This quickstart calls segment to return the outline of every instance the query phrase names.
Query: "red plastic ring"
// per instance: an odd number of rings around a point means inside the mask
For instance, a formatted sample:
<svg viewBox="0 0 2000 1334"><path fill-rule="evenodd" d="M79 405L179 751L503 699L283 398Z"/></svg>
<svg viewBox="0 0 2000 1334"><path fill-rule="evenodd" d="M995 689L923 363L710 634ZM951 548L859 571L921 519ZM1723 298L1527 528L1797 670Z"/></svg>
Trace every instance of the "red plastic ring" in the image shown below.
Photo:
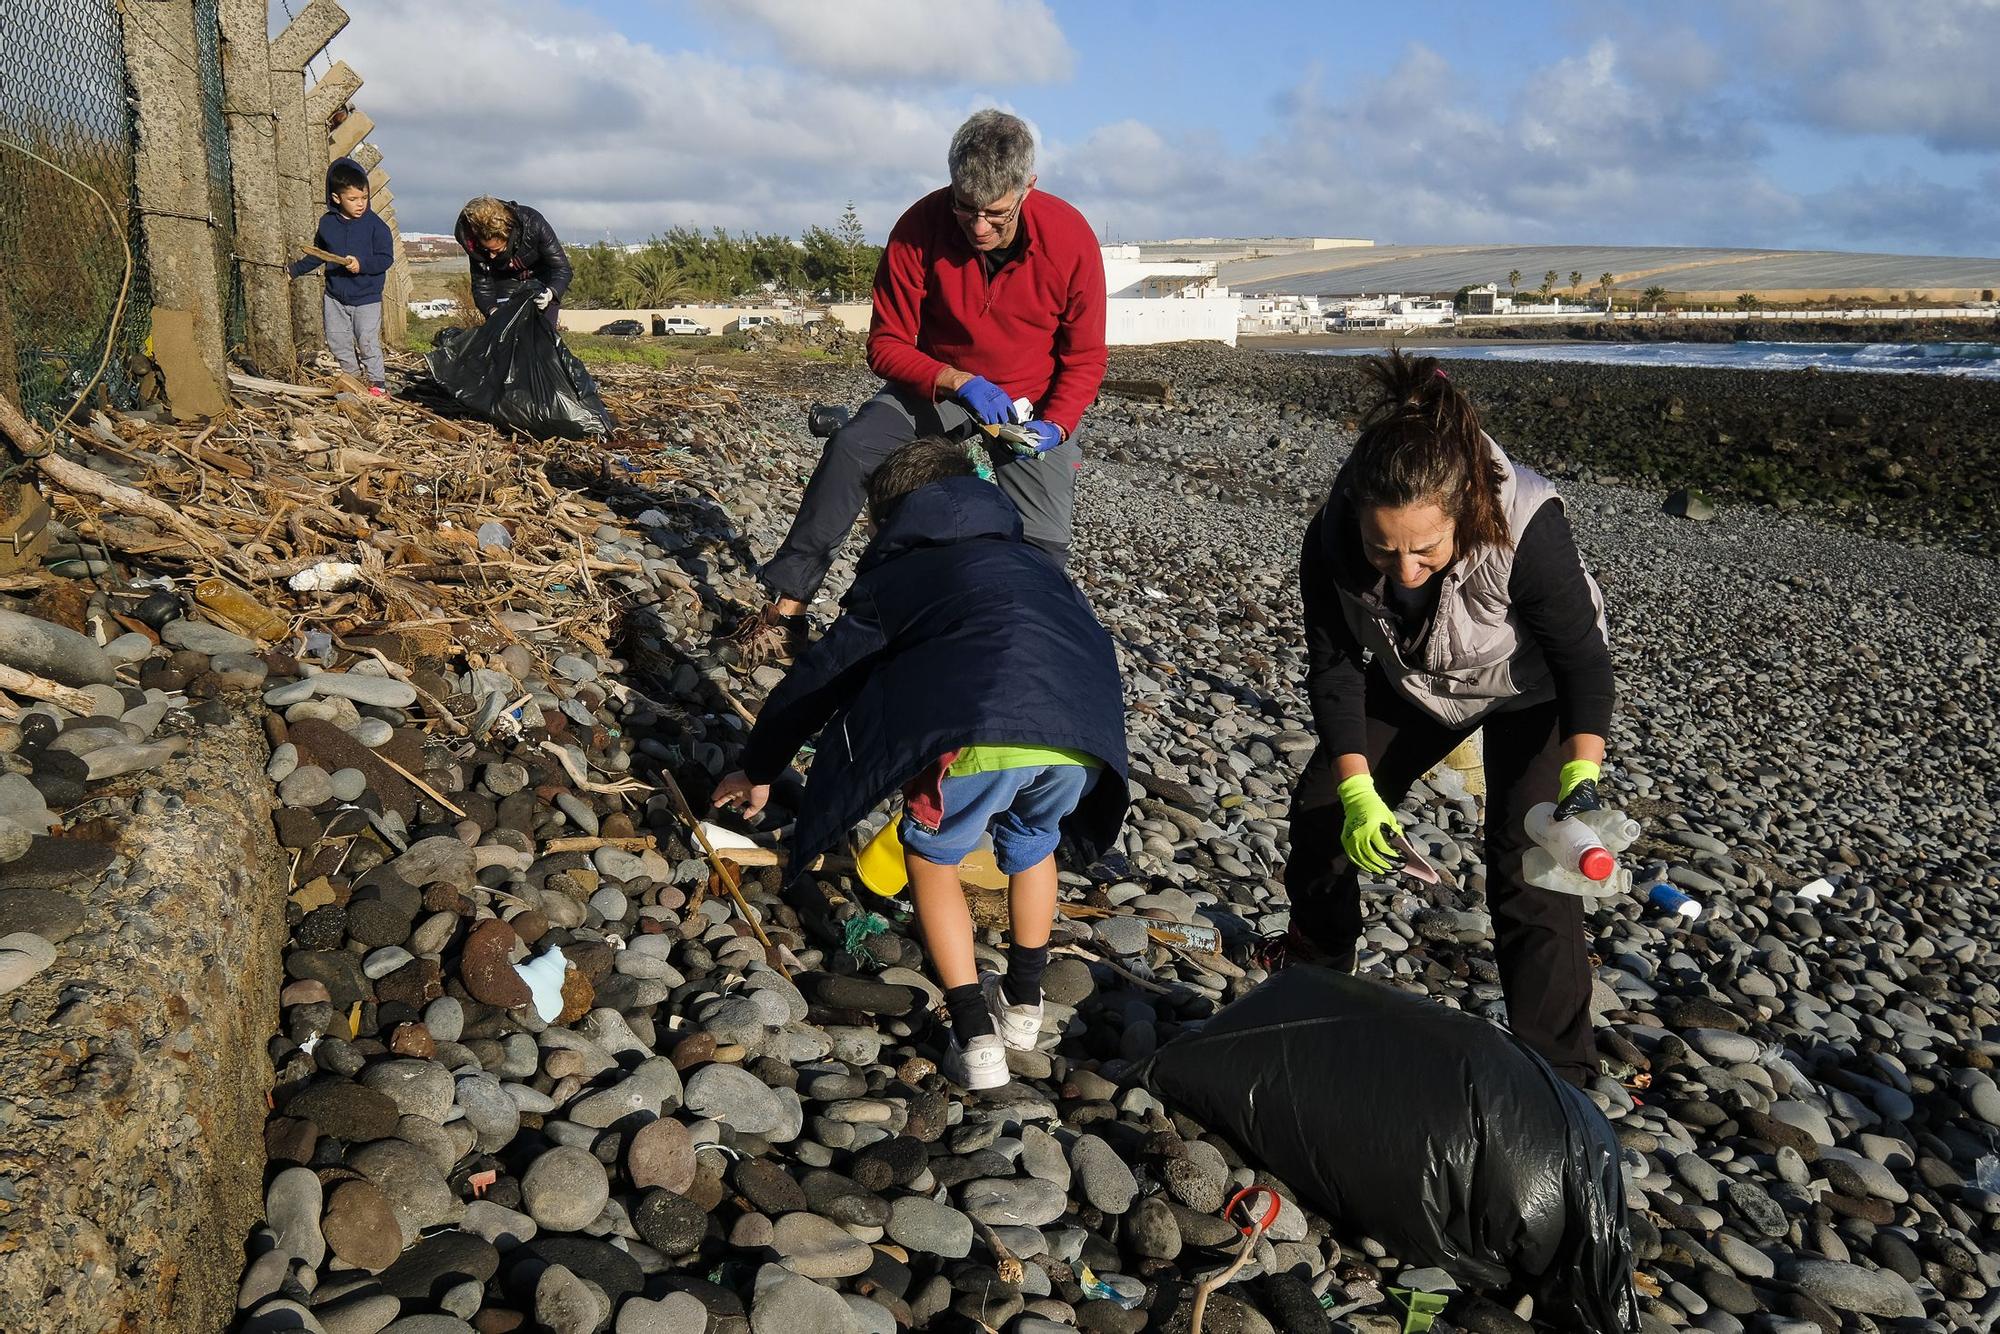
<svg viewBox="0 0 2000 1334"><path fill-rule="evenodd" d="M1265 1186L1252 1186L1239 1191L1227 1201L1222 1212L1225 1221L1229 1221L1237 1206L1260 1194L1269 1195L1269 1205L1262 1217L1249 1226L1237 1225L1238 1230L1242 1235L1251 1236L1268 1229L1276 1223L1280 1213L1282 1201L1276 1190Z"/></svg>

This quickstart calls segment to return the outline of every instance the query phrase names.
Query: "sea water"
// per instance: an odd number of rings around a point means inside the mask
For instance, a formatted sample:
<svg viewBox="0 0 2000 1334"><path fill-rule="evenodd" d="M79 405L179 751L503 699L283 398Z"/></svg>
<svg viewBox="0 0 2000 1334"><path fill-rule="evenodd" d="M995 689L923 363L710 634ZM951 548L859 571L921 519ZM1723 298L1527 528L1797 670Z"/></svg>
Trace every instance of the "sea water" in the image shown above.
<svg viewBox="0 0 2000 1334"><path fill-rule="evenodd" d="M1520 362L1561 362L1629 366L1685 366L1759 370L1803 370L1813 368L1826 371L1930 374L2000 380L2000 343L1960 342L1909 344L1885 343L1747 342L1727 343L1572 343L1501 346L1446 343L1425 345L1399 344L1408 353L1449 358ZM1313 349L1312 355L1367 355L1384 351L1383 347Z"/></svg>

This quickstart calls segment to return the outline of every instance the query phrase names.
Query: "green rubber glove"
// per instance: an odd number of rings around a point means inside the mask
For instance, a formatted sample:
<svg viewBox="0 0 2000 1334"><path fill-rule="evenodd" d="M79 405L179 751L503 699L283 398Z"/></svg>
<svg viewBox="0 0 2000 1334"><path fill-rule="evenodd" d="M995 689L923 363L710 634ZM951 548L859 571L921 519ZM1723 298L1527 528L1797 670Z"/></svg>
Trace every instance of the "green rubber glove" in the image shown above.
<svg viewBox="0 0 2000 1334"><path fill-rule="evenodd" d="M1565 763L1559 772L1556 819L1569 818L1580 813L1600 809L1601 803L1597 795L1596 786L1601 777L1601 766L1595 761L1578 759Z"/></svg>
<svg viewBox="0 0 2000 1334"><path fill-rule="evenodd" d="M1337 789L1344 809L1345 819L1342 834L1342 846L1350 860L1360 869L1377 875L1389 873L1400 856L1391 841L1403 834L1401 824L1380 796L1370 775L1359 774L1342 781Z"/></svg>

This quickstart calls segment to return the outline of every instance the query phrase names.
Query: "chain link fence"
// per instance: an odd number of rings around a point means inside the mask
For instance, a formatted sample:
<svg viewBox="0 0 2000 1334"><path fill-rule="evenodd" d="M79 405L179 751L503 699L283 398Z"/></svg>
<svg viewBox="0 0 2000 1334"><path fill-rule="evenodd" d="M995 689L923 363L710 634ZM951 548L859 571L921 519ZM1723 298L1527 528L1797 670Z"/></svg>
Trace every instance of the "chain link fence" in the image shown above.
<svg viewBox="0 0 2000 1334"><path fill-rule="evenodd" d="M63 170L103 194L133 250L134 271L105 384L114 401L129 401L134 391L126 360L144 347L145 321L131 315L151 305L134 195L135 124L116 0L8 0L4 40L0 40L0 376L11 377L24 409L45 422L65 408L94 372L105 345L126 268L125 250L103 208Z"/></svg>
<svg viewBox="0 0 2000 1334"><path fill-rule="evenodd" d="M247 317L241 266L235 241L233 177L225 112L220 23L220 0L195 0L194 11L203 135L209 176L209 201L226 345L231 356L240 356L246 337Z"/></svg>

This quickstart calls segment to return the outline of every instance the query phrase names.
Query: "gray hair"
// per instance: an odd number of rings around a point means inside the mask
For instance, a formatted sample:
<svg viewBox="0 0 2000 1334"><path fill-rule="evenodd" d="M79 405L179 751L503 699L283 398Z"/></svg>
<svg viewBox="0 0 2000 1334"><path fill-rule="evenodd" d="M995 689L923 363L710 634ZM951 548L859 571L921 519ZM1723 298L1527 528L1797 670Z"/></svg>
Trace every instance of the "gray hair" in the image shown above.
<svg viewBox="0 0 2000 1334"><path fill-rule="evenodd" d="M1034 140L1028 125L1016 116L991 108L976 112L956 131L950 145L948 160L952 187L970 206L982 207L1012 192L1026 188L1034 169Z"/></svg>

